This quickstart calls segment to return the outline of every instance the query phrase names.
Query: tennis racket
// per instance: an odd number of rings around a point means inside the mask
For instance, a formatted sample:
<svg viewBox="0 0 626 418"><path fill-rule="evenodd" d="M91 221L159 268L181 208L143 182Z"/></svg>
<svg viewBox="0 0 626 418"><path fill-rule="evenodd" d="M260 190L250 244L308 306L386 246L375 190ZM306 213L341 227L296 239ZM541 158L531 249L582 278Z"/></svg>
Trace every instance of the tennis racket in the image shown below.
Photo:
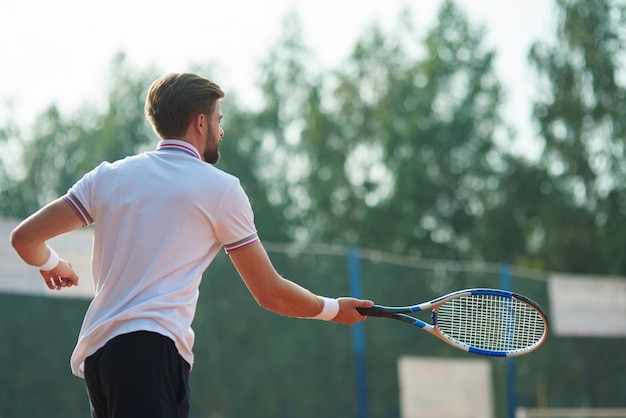
<svg viewBox="0 0 626 418"><path fill-rule="evenodd" d="M546 315L539 305L527 297L511 292L492 289L477 288L457 291L417 305L398 307L392 307L376 305L370 308L356 308L362 315L395 319L417 326L453 346L464 351L482 355L500 357L513 357L529 354L541 346L546 340L549 326ZM422 311L432 309L431 324L427 323L407 314Z"/></svg>

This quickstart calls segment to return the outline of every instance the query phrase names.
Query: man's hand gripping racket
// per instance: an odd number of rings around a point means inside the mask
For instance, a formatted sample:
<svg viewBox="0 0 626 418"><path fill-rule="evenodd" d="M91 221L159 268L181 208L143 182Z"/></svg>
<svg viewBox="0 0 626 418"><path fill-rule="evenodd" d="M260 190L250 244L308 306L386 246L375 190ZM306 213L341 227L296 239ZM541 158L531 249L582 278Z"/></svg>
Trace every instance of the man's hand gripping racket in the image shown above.
<svg viewBox="0 0 626 418"><path fill-rule="evenodd" d="M428 332L460 350L488 356L511 357L529 354L541 346L546 340L549 326L546 315L539 305L527 297L514 293L500 290L479 288L462 290L451 293L421 304L401 307L391 307L376 305L371 308L356 308L362 315L389 318L412 324ZM432 309L430 324L407 314L425 310Z"/></svg>

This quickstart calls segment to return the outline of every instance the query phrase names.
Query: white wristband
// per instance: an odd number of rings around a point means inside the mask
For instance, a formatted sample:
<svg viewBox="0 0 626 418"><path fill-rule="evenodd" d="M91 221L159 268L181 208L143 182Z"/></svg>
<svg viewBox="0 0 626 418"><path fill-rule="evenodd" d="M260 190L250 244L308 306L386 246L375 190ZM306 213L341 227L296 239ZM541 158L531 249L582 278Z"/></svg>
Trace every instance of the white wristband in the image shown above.
<svg viewBox="0 0 626 418"><path fill-rule="evenodd" d="M333 319L338 313L340 308L339 303L337 299L322 297L323 303L323 307L321 312L311 319L316 319L328 321Z"/></svg>
<svg viewBox="0 0 626 418"><path fill-rule="evenodd" d="M49 248L50 252L49 258L48 259L44 264L39 266L35 266L38 270L43 271L48 271L53 269L58 265L60 260L58 255L53 249Z"/></svg>

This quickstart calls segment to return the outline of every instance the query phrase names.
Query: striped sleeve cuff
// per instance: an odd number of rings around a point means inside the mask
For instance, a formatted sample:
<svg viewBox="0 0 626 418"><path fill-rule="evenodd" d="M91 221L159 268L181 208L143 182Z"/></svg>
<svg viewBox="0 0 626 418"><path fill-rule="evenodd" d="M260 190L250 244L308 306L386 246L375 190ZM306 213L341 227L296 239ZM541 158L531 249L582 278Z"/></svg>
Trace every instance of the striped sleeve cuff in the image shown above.
<svg viewBox="0 0 626 418"><path fill-rule="evenodd" d="M256 243L260 241L260 239L256 233L252 235L236 242L230 244L224 245L224 249L226 253L229 253Z"/></svg>
<svg viewBox="0 0 626 418"><path fill-rule="evenodd" d="M84 227L94 223L93 219L84 206L76 196L71 193L67 193L63 198L70 206L79 217L82 221Z"/></svg>

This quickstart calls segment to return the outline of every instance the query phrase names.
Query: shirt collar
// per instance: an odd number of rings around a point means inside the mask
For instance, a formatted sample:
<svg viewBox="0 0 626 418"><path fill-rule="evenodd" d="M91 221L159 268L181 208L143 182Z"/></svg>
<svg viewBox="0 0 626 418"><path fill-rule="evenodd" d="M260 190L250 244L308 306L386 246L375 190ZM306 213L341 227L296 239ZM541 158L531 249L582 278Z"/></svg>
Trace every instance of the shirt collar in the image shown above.
<svg viewBox="0 0 626 418"><path fill-rule="evenodd" d="M182 150L188 153L201 160L202 159L199 153L195 147L191 144L185 141L173 139L165 139L160 141L156 148L157 150L168 149L177 149Z"/></svg>

